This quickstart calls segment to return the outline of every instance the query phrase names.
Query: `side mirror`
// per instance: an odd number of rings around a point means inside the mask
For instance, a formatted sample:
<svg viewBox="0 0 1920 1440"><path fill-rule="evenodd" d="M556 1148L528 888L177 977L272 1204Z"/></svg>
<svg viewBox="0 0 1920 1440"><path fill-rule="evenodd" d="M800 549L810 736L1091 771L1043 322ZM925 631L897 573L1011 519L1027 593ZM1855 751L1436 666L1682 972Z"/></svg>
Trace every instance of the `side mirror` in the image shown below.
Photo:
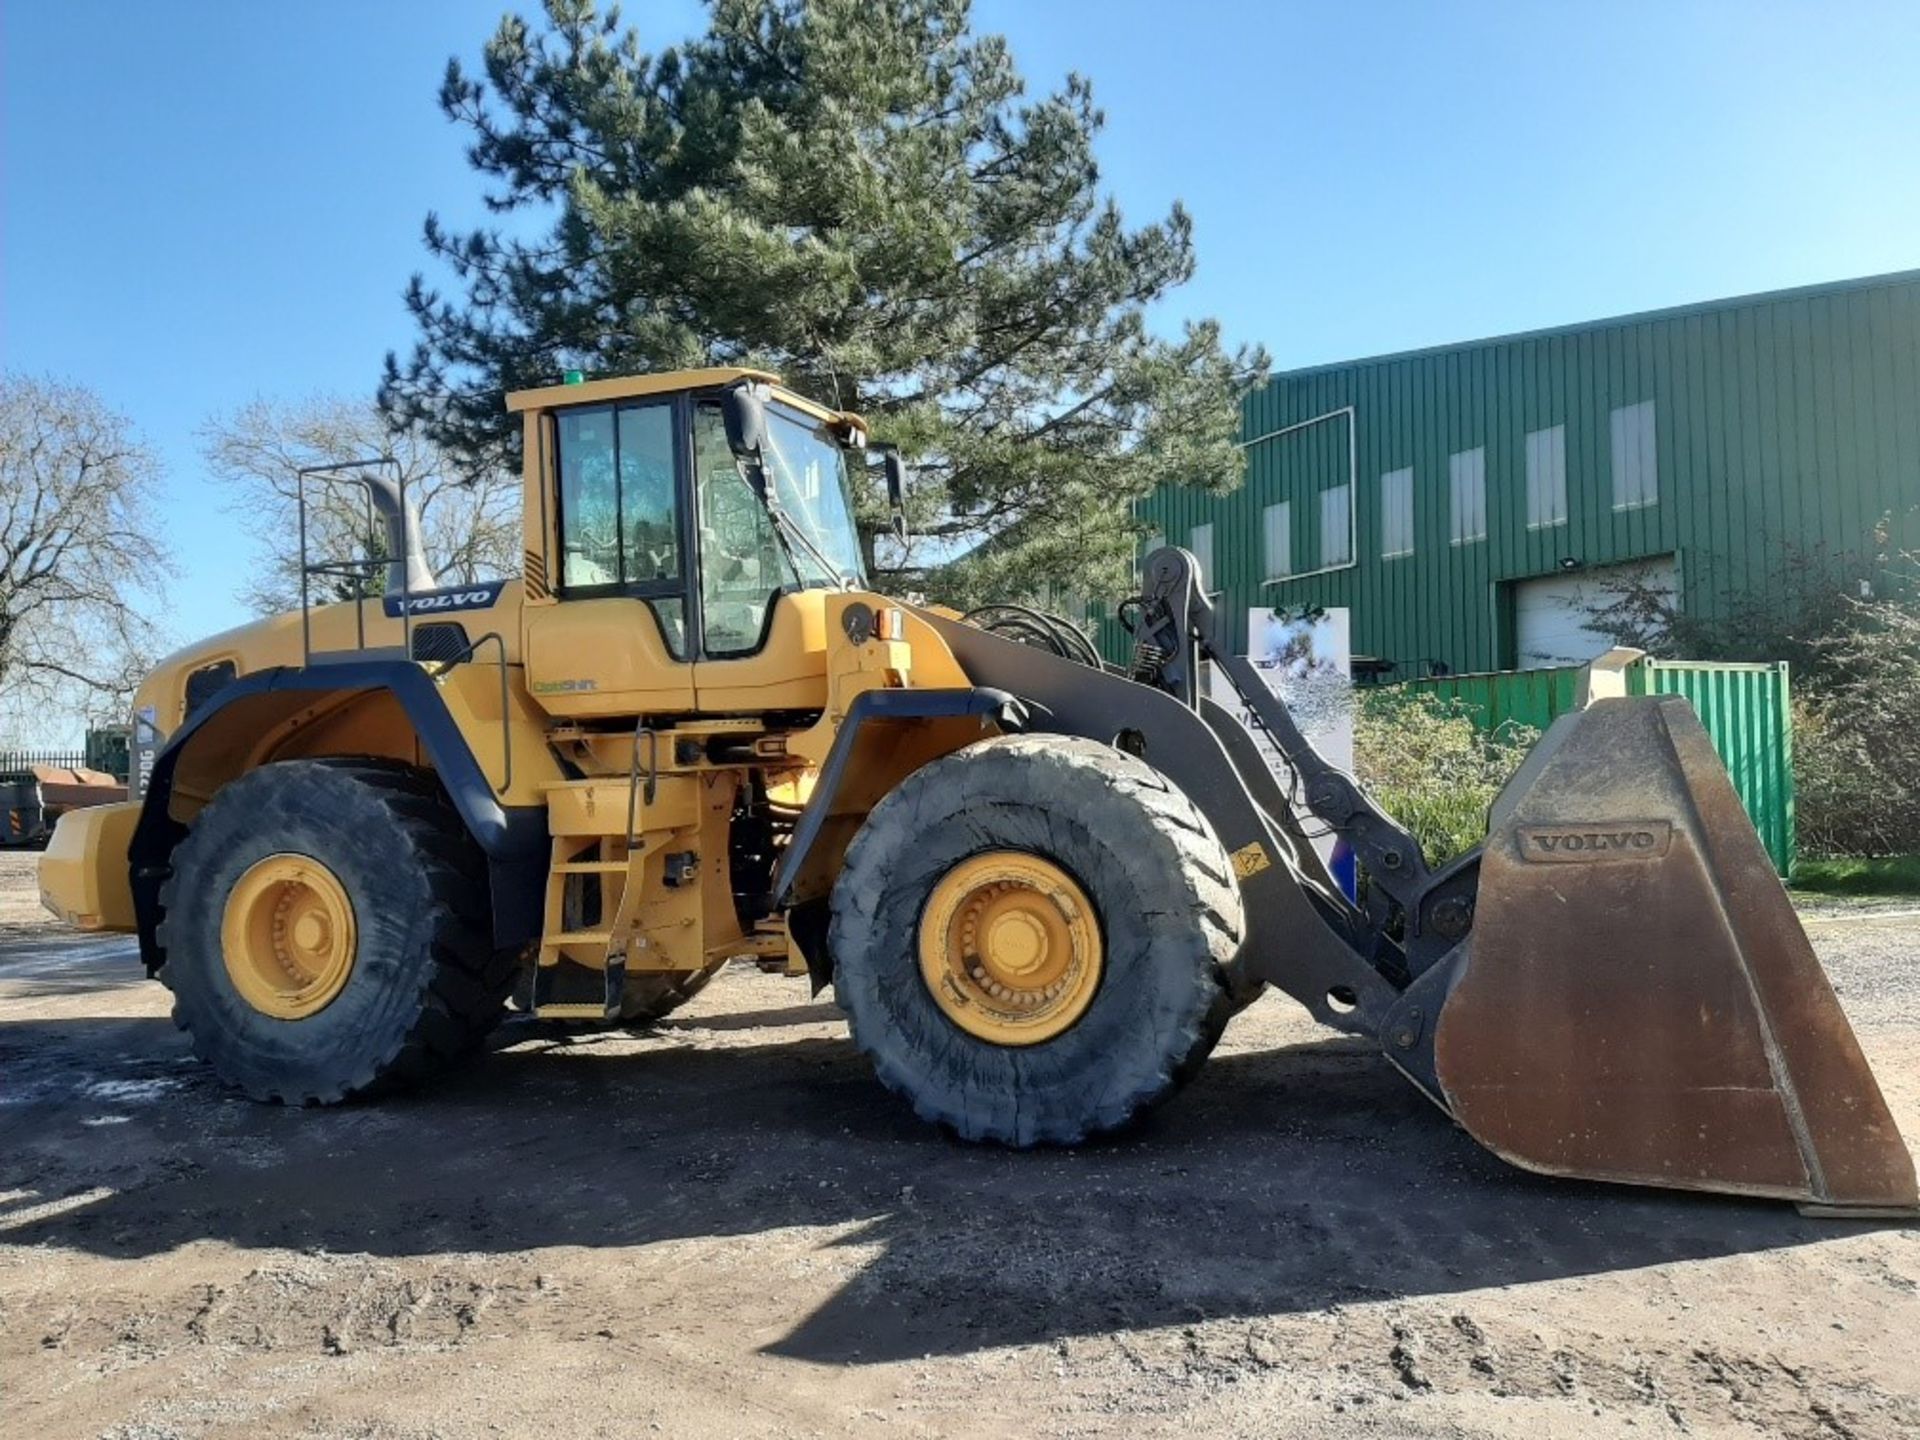
<svg viewBox="0 0 1920 1440"><path fill-rule="evenodd" d="M893 532L897 541L903 546L907 543L908 535L904 499L907 477L907 467L898 449L890 446L883 451L883 473Z"/></svg>
<svg viewBox="0 0 1920 1440"><path fill-rule="evenodd" d="M753 386L743 384L734 386L723 392L721 399L723 420L730 448L736 457L743 460L753 460L759 458L766 432L766 418L763 398Z"/></svg>
<svg viewBox="0 0 1920 1440"><path fill-rule="evenodd" d="M896 512L904 512L904 494L907 476L907 466L897 449L888 449L883 455L883 467L887 497L890 509Z"/></svg>

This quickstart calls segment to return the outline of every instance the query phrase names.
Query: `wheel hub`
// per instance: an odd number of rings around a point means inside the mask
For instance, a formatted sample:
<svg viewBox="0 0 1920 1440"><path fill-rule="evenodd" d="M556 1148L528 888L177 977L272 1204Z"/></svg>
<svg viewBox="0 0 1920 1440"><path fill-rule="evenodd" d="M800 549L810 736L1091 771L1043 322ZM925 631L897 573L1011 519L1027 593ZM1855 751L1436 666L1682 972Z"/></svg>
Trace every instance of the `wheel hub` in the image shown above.
<svg viewBox="0 0 1920 1440"><path fill-rule="evenodd" d="M344 887L327 866L309 856L276 853L257 862L242 875L228 895L221 926L223 960L228 975L240 997L262 1014L287 1021L318 1013L340 995L352 971L357 945L356 919Z"/></svg>
<svg viewBox="0 0 1920 1440"><path fill-rule="evenodd" d="M968 1033L997 1044L1020 1046L1042 1043L1064 1032L1085 1013L1098 987L1105 959L1094 909L1075 880L1050 860L1023 851L993 851L967 858L941 878L929 898L919 928L921 975L946 1017Z"/></svg>

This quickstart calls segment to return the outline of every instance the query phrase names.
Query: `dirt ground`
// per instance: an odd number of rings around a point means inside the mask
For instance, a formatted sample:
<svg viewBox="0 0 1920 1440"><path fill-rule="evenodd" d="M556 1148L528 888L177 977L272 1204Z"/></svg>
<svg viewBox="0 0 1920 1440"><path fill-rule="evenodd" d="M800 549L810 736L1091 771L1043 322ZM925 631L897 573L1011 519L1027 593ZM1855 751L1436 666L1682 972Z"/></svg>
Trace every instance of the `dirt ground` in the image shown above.
<svg viewBox="0 0 1920 1440"><path fill-rule="evenodd" d="M928 1131L869 1078L831 1004L811 1002L800 983L736 969L655 1032L565 1039L509 1024L484 1060L426 1093L370 1106L302 1113L227 1096L192 1060L128 942L66 936L41 923L30 892L32 856L0 854L0 1431L11 1437L326 1437L730 1435L1769 1436L1893 1437L1920 1431L1920 1230L1802 1218L1790 1207L1548 1181L1512 1170L1479 1151L1361 1044L1317 1031L1284 997L1268 996L1238 1020L1202 1079L1134 1136L1072 1153L1012 1154L958 1146ZM1818 915L1810 927L1908 1135L1920 1137L1920 912Z"/></svg>

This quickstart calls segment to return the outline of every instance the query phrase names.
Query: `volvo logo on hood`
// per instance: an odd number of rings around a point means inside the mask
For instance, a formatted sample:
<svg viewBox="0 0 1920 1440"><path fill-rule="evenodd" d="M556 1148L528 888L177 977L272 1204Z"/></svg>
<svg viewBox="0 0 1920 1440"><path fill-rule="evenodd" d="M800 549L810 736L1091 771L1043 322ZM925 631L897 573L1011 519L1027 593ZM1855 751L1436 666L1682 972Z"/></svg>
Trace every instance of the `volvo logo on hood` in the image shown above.
<svg viewBox="0 0 1920 1440"><path fill-rule="evenodd" d="M506 581L501 579L421 592L404 597L394 594L387 595L383 601L385 613L391 617L399 617L403 612L416 616L489 608L496 603Z"/></svg>

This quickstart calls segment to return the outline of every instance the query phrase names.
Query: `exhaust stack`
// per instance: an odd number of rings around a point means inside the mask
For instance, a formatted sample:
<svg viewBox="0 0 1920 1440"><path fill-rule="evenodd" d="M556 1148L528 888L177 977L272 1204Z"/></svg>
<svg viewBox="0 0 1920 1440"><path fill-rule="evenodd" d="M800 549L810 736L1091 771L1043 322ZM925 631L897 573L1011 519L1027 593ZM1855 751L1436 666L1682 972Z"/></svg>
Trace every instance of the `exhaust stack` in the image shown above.
<svg viewBox="0 0 1920 1440"><path fill-rule="evenodd" d="M403 496L399 482L387 473L369 469L359 476L366 486L373 505L384 525L388 559L385 597L394 600L408 594L415 595L436 589L439 583L427 561L422 544L420 519L417 507Z"/></svg>

